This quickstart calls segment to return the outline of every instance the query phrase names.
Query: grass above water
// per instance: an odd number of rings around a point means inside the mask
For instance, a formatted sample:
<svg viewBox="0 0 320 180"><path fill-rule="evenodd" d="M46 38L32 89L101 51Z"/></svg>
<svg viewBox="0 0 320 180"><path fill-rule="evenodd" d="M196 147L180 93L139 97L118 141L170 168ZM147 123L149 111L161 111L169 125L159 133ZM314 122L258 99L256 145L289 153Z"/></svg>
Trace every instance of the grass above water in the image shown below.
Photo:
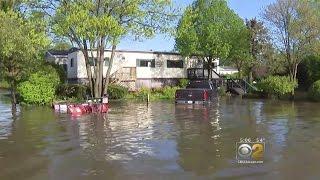
<svg viewBox="0 0 320 180"><path fill-rule="evenodd" d="M126 95L124 99L129 100L138 100L147 101L149 94L149 99L150 101L165 100L174 100L175 96L175 93L177 89L180 89L180 87L166 87L164 88L155 89L151 90L146 88L141 88L139 91L135 92L131 92Z"/></svg>

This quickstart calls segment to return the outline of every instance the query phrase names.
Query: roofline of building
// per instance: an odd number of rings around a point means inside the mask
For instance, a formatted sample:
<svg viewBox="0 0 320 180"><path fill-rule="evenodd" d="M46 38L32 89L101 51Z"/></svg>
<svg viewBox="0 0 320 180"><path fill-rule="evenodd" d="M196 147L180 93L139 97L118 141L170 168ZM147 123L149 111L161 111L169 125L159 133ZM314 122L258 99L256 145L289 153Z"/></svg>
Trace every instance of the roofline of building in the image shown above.
<svg viewBox="0 0 320 180"><path fill-rule="evenodd" d="M173 52L159 51L151 51L135 50L116 50L116 52L131 53L143 53L158 54L162 54L177 55L181 55L181 54L177 52ZM71 53L76 52L81 50L78 48L71 48L69 51L69 53ZM105 52L110 52L113 50L109 49L105 49ZM88 50L91 51L91 49Z"/></svg>

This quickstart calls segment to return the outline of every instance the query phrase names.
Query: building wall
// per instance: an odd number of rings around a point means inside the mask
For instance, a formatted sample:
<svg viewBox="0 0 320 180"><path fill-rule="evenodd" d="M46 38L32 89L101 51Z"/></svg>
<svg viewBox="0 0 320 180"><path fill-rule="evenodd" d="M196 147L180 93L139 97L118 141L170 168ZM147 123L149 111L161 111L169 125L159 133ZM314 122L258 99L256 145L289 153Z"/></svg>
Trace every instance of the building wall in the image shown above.
<svg viewBox="0 0 320 180"><path fill-rule="evenodd" d="M190 62L184 62L184 68L167 68L167 60L184 60L181 55L160 54L162 55L155 54L151 52L116 52L111 71L111 74L123 67L136 67L136 79L151 78L186 78L186 70L189 66ZM72 78L76 77L81 79L83 78L87 78L87 74L86 70L84 57L81 51L77 51L69 54L69 58L68 64L70 64L70 59L75 57L77 64L77 71L70 69L70 72L68 72L68 78ZM155 59L155 67L137 67L137 59ZM105 57L111 57L111 52L105 52ZM104 66L104 78L107 71L107 66ZM96 57L96 53L94 51L92 56ZM195 59L190 60L195 62ZM90 51L89 55L92 53Z"/></svg>
<svg viewBox="0 0 320 180"><path fill-rule="evenodd" d="M165 53L161 54L154 52L121 51L117 51L114 58L113 65L111 70L111 74L115 73L120 69L135 68L135 81L124 82L125 85L132 86L132 84L135 84L135 88L138 89L142 87L156 88L163 87L167 85L176 85L180 79L187 78L187 69L193 67L202 68L202 63L198 58L194 57L187 59L184 58L180 55L172 53ZM67 63L68 67L67 78L68 76L68 82L73 83L87 83L87 75L84 57L82 51L75 51L68 54L68 59ZM155 59L155 67L138 67L137 63L137 59ZM167 60L184 60L184 68L167 68ZM218 65L215 69L216 72L221 75L226 74L230 74L234 73L233 69L225 69L219 66L219 61L218 59L213 62ZM107 50L104 54L106 58L111 56L111 52ZM89 56L96 57L96 52L92 51L94 52L89 52ZM104 66L104 78L107 71L108 66ZM71 67L71 59L74 59L73 63L73 67ZM212 74L215 78L219 78L216 74Z"/></svg>
<svg viewBox="0 0 320 180"><path fill-rule="evenodd" d="M70 79L75 79L79 78L78 75L78 71L79 67L78 69L79 63L78 61L79 57L79 53L75 52L73 52L68 54L67 69L68 69L67 72L67 78ZM71 59L73 59L73 66L71 66Z"/></svg>
<svg viewBox="0 0 320 180"><path fill-rule="evenodd" d="M155 68L149 67L137 67L137 79L144 78L186 78L186 62L184 58L178 55L159 55L153 54L153 59L155 59ZM184 68L167 68L167 60L184 60ZM143 57L143 54L139 55Z"/></svg>

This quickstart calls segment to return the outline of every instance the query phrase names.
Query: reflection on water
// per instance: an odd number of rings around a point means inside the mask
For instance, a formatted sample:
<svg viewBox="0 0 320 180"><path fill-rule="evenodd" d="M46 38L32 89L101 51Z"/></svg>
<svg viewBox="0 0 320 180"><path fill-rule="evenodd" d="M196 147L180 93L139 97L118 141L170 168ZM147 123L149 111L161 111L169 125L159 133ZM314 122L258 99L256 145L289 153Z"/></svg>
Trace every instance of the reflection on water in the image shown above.
<svg viewBox="0 0 320 180"><path fill-rule="evenodd" d="M0 141L1 139L5 139L10 135L11 135L14 118L12 117L10 101L8 92L0 89ZM20 110L17 106L17 113L18 115Z"/></svg>
<svg viewBox="0 0 320 180"><path fill-rule="evenodd" d="M167 179L214 179L218 178L251 179L275 179L319 179L320 174L318 170L320 163L315 159L319 159L320 141L319 135L320 129L320 113L316 109L319 104L258 100L245 100L237 98L225 98L207 106L176 105L169 102L160 102L152 103L148 106L143 103L127 103L115 102L111 104L110 112L105 116L89 115L73 118L65 114L56 114L49 108L40 107L34 108L22 108L18 119L12 121L9 105L3 101L0 105L0 179ZM235 157L235 143L242 137L264 137L266 141L265 163L257 165L245 165L237 164Z"/></svg>
<svg viewBox="0 0 320 180"><path fill-rule="evenodd" d="M12 123L13 121L11 111L11 107L9 105L1 104L0 105L0 113L1 111L0 120L0 139L4 139L8 137L11 134L12 130Z"/></svg>

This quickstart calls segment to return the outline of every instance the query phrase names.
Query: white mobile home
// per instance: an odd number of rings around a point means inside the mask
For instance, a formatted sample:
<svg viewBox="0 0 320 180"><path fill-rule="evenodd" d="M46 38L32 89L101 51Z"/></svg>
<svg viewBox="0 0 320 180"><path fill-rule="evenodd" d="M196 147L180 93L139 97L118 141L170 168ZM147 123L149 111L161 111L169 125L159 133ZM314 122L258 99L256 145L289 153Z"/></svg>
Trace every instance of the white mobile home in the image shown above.
<svg viewBox="0 0 320 180"><path fill-rule="evenodd" d="M176 85L179 79L187 78L187 69L189 68L202 67L202 62L196 57L188 58L190 59L185 58L178 53L171 52L141 51L116 50L110 76L112 82L119 83L124 86L127 86L129 89L134 90L144 87L155 88L167 85ZM83 83L87 81L87 75L84 57L83 53L79 49L71 48L68 54L68 59L66 63L68 82L73 83ZM109 61L111 54L110 50L105 50L104 73L104 77L107 71ZM214 78L219 78L218 74L224 74L223 68L219 68L219 60L215 60L216 69L215 69ZM96 52L92 50L89 54L92 66L96 60Z"/></svg>

